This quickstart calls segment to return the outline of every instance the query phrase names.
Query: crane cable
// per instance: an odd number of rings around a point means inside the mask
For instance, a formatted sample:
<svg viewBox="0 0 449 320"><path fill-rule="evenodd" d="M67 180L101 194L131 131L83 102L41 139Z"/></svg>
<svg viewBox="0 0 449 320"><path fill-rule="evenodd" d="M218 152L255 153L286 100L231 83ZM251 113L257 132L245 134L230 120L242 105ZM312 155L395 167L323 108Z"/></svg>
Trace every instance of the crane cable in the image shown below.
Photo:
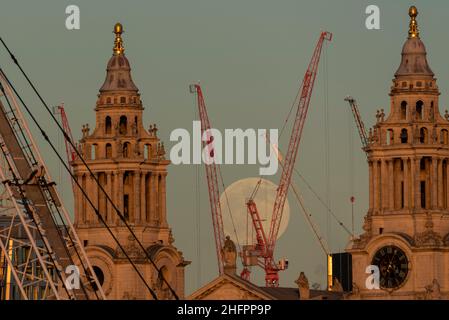
<svg viewBox="0 0 449 320"><path fill-rule="evenodd" d="M104 193L107 200L118 216L142 250L146 257L157 271L158 275L166 285L176 300L180 299L161 271L156 265L130 226L121 212L101 185L81 154L55 117L49 107L25 72L16 58L12 53L2 38L0 36L0 41L8 52L10 57L17 66L53 120L66 139L74 149L78 157L82 162L88 171L91 177L96 183L101 191ZM82 193L84 197L88 200L89 204L94 210L95 213L99 219L105 226L136 272L147 288L154 299L157 300L157 297L155 293L150 287L142 275L123 248L113 233L107 225L100 213L88 196L56 149L46 133L37 121L16 90L8 80L9 85L11 86L35 124L36 124L44 138L58 156L59 160L63 163L66 170L71 176Z"/></svg>
<svg viewBox="0 0 449 320"><path fill-rule="evenodd" d="M196 244L196 253L198 265L197 270L197 286L200 287L201 285L201 226L201 192L199 192L200 186L200 175L201 175L199 166L194 166L195 188L194 195L193 200L194 198L194 212L196 212L195 218ZM198 113L198 109L196 108L195 103L193 104L194 108L193 109L195 118L199 117ZM195 100L195 98L192 99Z"/></svg>
<svg viewBox="0 0 449 320"><path fill-rule="evenodd" d="M325 160L325 168L324 172L325 176L325 193L326 203L329 208L331 207L331 199L330 176L330 132L329 125L330 127L329 114L329 107L328 72L327 42L323 51L323 67L324 79L323 83L324 95L324 138ZM326 222L327 232L327 238L331 244L331 229L330 216L331 215L327 214Z"/></svg>

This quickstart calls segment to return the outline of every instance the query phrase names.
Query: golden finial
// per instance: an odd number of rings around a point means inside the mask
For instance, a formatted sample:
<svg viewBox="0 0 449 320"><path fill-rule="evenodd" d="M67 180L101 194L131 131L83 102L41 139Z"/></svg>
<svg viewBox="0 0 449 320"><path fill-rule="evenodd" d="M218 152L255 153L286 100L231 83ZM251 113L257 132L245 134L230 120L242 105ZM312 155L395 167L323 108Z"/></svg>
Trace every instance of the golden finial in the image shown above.
<svg viewBox="0 0 449 320"><path fill-rule="evenodd" d="M411 6L409 9L409 15L411 19L410 21L409 28L409 38L419 38L419 34L418 25L416 19L418 12L417 8L415 6Z"/></svg>
<svg viewBox="0 0 449 320"><path fill-rule="evenodd" d="M116 23L114 27L115 38L113 51L114 55L119 55L123 54L124 50L123 41L121 36L123 32L123 27L120 23Z"/></svg>

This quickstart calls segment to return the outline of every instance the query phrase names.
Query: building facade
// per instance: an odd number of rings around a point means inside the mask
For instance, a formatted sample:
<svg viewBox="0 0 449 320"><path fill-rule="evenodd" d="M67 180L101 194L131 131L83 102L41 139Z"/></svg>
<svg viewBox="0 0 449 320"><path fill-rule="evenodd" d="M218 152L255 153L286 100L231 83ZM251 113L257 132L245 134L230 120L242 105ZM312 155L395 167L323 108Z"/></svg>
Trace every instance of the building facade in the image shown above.
<svg viewBox="0 0 449 320"><path fill-rule="evenodd" d="M156 124L150 125L148 130L144 127L142 119L144 109L138 89L132 80L130 64L124 52L122 36L123 29L119 23L114 26L115 39L113 54L107 65L106 79L99 91L95 109L96 126L91 132L88 125L83 126L78 148L101 186L100 188L80 159L76 159L71 163L77 180L85 191L105 221L143 275L147 282L156 292L159 299L172 299L170 291L156 270L149 262L111 203L101 189L104 189L114 205L118 208L166 279L181 299L184 295L184 268L188 263L173 245L174 240L166 217L166 180L169 161L165 157L164 145L158 137ZM75 188L75 226L108 299L150 299L151 295L121 250L111 236L79 188Z"/></svg>
<svg viewBox="0 0 449 320"><path fill-rule="evenodd" d="M349 244L347 251L352 254L354 287L352 298L369 299L436 299L449 298L449 145L448 137L449 125L449 116L447 109L442 116L439 101L440 93L435 76L428 63L426 49L420 37L416 18L418 13L415 6L409 9L410 23L408 37L403 46L401 63L394 76L390 94L390 112L387 116L382 109L376 113L377 122L368 134L370 142L367 148L369 171L369 208L363 228L365 232ZM371 265L379 267L379 289L376 289L374 276L367 281L371 271L366 269Z"/></svg>

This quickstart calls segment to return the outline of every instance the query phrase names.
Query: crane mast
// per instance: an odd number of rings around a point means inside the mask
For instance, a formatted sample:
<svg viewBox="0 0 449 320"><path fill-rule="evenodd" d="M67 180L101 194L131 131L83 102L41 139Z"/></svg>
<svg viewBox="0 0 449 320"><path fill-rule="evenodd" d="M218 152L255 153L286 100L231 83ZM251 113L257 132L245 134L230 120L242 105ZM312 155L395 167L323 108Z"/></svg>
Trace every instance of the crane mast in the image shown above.
<svg viewBox="0 0 449 320"><path fill-rule="evenodd" d="M73 137L68 120L66 113L65 114L64 104L60 104L62 105L57 106L55 112L60 115L62 127L64 131L66 136L64 140L67 158L68 162L74 161L76 157L76 152L71 145L68 140L69 138L72 142L75 141Z"/></svg>
<svg viewBox="0 0 449 320"><path fill-rule="evenodd" d="M216 251L218 260L219 274L223 274L224 270L224 263L222 254L222 250L224 245L224 231L222 215L222 210L220 202L220 196L218 180L219 167L214 160L214 149L213 142L214 138L211 132L211 127L201 87L199 84L192 84L189 88L191 93L196 94L200 120L201 124L201 130L202 144L205 151L206 149L206 156L208 159L205 164L208 188L210 206L211 210L215 241ZM202 138L206 135L206 141Z"/></svg>
<svg viewBox="0 0 449 320"><path fill-rule="evenodd" d="M369 143L364 123L360 115L359 109L357 105L356 101L353 97L349 96L347 96L344 100L348 102L350 106L353 115L358 131L362 146L366 154L365 148L367 148Z"/></svg>
<svg viewBox="0 0 449 320"><path fill-rule="evenodd" d="M324 41L331 41L333 35L328 32L321 32L319 39L314 51L303 80L298 97L297 108L296 114L286 155L282 168L282 172L275 200L270 228L266 242L262 251L262 257L264 261L265 276L266 286L275 287L279 285L279 278L278 271L286 269L285 263L276 264L274 260L274 251L282 217L284 207L289 188L303 130L315 81L318 69L319 62ZM252 212L257 211L257 207L252 198L247 203L248 212L250 212L252 219L260 215ZM256 233L261 231L256 229Z"/></svg>

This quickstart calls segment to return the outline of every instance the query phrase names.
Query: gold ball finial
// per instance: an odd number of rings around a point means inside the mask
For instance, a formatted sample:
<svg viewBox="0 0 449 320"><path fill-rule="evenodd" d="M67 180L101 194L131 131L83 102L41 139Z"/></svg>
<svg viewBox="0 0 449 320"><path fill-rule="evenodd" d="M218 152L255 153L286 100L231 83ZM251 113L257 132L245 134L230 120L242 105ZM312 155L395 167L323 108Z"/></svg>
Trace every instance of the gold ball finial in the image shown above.
<svg viewBox="0 0 449 320"><path fill-rule="evenodd" d="M117 34L122 34L123 32L123 28L122 24L118 22L118 23L115 24L114 28L114 32L117 36Z"/></svg>
<svg viewBox="0 0 449 320"><path fill-rule="evenodd" d="M113 51L114 55L120 55L124 53L124 51L123 40L121 36L124 31L123 32L123 27L121 23L116 23L114 27L115 38Z"/></svg>
<svg viewBox="0 0 449 320"><path fill-rule="evenodd" d="M416 7L415 6L411 6L409 9L409 16L412 18L416 18L417 14L418 16L418 11Z"/></svg>
<svg viewBox="0 0 449 320"><path fill-rule="evenodd" d="M416 19L418 12L417 8L415 6L411 6L409 9L410 22L409 27L409 38L419 38L419 34L418 25Z"/></svg>

